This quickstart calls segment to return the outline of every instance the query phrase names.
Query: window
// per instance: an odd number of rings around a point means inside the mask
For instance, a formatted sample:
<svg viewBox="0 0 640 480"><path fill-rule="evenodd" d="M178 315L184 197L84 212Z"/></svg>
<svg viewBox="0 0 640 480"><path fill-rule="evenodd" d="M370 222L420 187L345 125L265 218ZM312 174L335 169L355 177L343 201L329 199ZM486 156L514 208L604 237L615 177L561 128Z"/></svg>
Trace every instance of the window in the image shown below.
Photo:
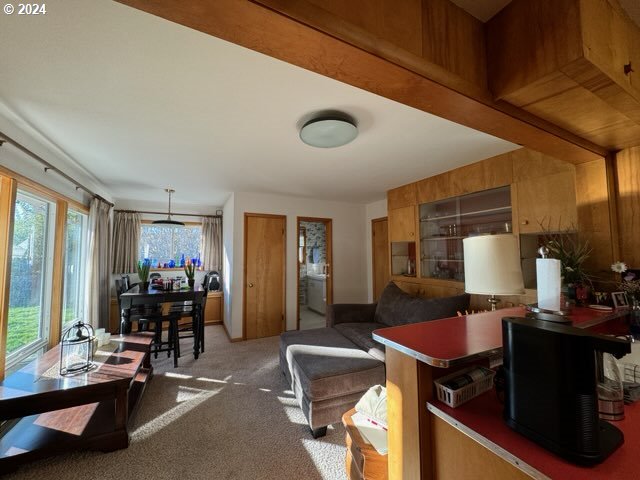
<svg viewBox="0 0 640 480"><path fill-rule="evenodd" d="M67 213L66 228L65 251L64 286L62 320L62 327L63 331L73 323L79 320L84 320L84 302L86 261L87 215L70 209Z"/></svg>
<svg viewBox="0 0 640 480"><path fill-rule="evenodd" d="M160 265L168 264L172 260L179 266L182 255L186 258L195 258L199 256L200 252L200 245L202 233L202 229L200 225L189 225L182 227L171 227L159 226L151 224L143 224L141 231L139 258L143 259L147 258L151 260L152 269Z"/></svg>
<svg viewBox="0 0 640 480"><path fill-rule="evenodd" d="M27 357L47 344L49 329L52 255L55 208L54 204L19 190L17 194L15 206L8 323L6 352L8 367Z"/></svg>

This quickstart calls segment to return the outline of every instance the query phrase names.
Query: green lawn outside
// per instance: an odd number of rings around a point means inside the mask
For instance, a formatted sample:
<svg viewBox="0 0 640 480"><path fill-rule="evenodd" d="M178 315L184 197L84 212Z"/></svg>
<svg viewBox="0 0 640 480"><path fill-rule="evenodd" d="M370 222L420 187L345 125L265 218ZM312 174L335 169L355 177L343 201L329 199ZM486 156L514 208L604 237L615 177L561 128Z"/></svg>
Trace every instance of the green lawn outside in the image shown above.
<svg viewBox="0 0 640 480"><path fill-rule="evenodd" d="M9 307L9 316L7 342L7 353L11 353L23 346L35 341L39 338L40 310L39 306L33 306L29 307ZM63 325L67 323L67 329L70 324L68 323L74 319L76 311L72 308L65 308L63 314Z"/></svg>
<svg viewBox="0 0 640 480"><path fill-rule="evenodd" d="M9 314L7 344L7 353L12 353L20 347L35 341L39 338L40 312L39 306L32 306L30 307L9 307Z"/></svg>

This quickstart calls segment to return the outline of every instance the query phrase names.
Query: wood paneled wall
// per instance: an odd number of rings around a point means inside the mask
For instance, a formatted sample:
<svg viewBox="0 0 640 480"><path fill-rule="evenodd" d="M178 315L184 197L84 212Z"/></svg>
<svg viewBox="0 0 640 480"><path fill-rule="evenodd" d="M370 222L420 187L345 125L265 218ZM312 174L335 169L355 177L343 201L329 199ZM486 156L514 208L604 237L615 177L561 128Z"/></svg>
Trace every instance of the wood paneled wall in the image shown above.
<svg viewBox="0 0 640 480"><path fill-rule="evenodd" d="M620 202L616 199L611 162L607 158L576 165L524 148L520 149L393 189L388 192L389 217L401 208L512 184L513 233L536 233L542 230L540 222L549 230L577 229L582 239L589 241L593 250L586 267L600 279L611 280L610 266L619 256L616 205L620 203L620 223L625 223L621 234L625 240L624 260L640 265L637 242L632 239L640 235L640 147L620 153L618 165L618 175L628 201ZM402 282L401 288L421 296L439 296L432 284L444 286L442 280L412 279L395 279ZM507 302L533 301L528 296L509 298ZM485 306L484 299L476 298L473 303L474 308ZM459 284L445 285L448 290L457 288ZM394 237L390 221L390 239ZM634 228L637 232L635 237L631 232Z"/></svg>
<svg viewBox="0 0 640 480"><path fill-rule="evenodd" d="M619 152L616 156L616 170L618 225L620 240L620 256L615 260L622 260L634 268L640 268L640 146Z"/></svg>

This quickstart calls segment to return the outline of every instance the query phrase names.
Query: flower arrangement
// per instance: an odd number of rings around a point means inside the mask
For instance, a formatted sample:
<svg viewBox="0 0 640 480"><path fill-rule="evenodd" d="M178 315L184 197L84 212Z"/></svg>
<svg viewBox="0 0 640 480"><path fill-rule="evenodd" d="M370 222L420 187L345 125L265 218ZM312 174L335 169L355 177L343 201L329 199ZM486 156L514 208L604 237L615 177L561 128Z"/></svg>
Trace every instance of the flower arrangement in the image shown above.
<svg viewBox="0 0 640 480"><path fill-rule="evenodd" d="M626 273L626 275L622 276L622 282L618 284L618 288L626 293L630 300L640 301L640 279L636 279L636 274L632 272L628 272L628 267L626 263L619 261L611 265L611 270L622 275Z"/></svg>

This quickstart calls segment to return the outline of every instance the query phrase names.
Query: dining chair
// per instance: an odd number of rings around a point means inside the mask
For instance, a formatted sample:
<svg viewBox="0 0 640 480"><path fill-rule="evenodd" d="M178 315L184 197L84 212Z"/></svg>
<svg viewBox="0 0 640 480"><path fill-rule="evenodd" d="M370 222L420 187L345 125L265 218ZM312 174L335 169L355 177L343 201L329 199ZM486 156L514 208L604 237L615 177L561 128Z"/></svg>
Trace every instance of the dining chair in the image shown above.
<svg viewBox="0 0 640 480"><path fill-rule="evenodd" d="M191 317L191 322L188 324L180 325L178 329L178 338L183 339L192 338L198 342L197 348L200 353L204 353L204 312L206 305L207 294L208 292L206 287L203 284L204 292L200 308L200 313L199 317L196 317L194 302L185 302L181 304L174 304L173 310L181 313L183 318L187 317Z"/></svg>
<svg viewBox="0 0 640 480"><path fill-rule="evenodd" d="M146 324L147 328L153 324L154 339L151 348L151 352L154 356L154 358L158 358L158 353L167 352L167 357L170 357L172 352L174 353L174 367L178 367L178 359L180 356L180 347L178 333L178 322L181 317L179 312L172 311L172 303L168 302L160 304L149 304L147 299L143 297L133 297L131 300L131 307L132 313L130 318L138 320L139 329L141 324ZM166 324L167 328L167 340L163 341L163 331Z"/></svg>

